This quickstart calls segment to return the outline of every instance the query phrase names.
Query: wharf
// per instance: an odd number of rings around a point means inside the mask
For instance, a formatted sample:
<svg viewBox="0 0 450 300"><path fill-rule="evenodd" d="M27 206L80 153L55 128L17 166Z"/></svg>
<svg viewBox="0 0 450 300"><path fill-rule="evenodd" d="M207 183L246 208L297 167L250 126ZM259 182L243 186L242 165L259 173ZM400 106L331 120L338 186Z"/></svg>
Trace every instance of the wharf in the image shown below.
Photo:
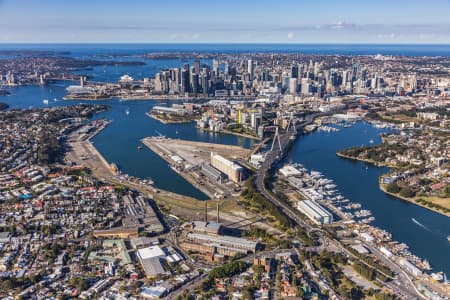
<svg viewBox="0 0 450 300"><path fill-rule="evenodd" d="M204 176L200 172L203 166L209 164L211 152L215 152L232 160L244 160L250 154L251 150L235 146L198 142L158 137L149 137L140 141L155 153L168 162L172 169L201 191L212 198L219 196L228 196L233 194L234 184L222 184Z"/></svg>

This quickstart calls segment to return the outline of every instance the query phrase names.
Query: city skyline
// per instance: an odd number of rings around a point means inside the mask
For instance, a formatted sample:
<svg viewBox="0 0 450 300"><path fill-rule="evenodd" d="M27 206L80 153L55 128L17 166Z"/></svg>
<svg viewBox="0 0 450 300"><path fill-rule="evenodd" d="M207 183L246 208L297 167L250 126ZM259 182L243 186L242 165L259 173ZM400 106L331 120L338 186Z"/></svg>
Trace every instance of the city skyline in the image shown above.
<svg viewBox="0 0 450 300"><path fill-rule="evenodd" d="M368 3L351 0L338 2L324 0L305 3L290 1L274 1L242 2L234 0L229 1L224 5L202 0L186 2L176 0L163 3L144 3L134 0L126 2L94 2L80 1L60 2L49 0L36 2L28 0L19 1L3 0L0 4L0 25L5 29L0 34L0 43L189 43L327 43L334 44L345 43L354 44L363 43L386 44L450 44L450 23L448 19L450 4L448 0L418 1L410 1L402 0L391 3L386 0Z"/></svg>

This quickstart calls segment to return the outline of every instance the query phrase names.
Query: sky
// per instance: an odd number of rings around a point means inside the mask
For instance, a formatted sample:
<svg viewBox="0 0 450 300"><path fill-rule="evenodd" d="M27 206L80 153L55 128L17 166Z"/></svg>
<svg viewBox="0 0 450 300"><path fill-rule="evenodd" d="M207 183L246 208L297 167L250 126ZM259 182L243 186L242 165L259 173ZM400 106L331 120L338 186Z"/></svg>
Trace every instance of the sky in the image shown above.
<svg viewBox="0 0 450 300"><path fill-rule="evenodd" d="M225 1L203 0L76 0L0 0L0 43L328 43L429 44L450 44L450 0L277 0L229 0Z"/></svg>

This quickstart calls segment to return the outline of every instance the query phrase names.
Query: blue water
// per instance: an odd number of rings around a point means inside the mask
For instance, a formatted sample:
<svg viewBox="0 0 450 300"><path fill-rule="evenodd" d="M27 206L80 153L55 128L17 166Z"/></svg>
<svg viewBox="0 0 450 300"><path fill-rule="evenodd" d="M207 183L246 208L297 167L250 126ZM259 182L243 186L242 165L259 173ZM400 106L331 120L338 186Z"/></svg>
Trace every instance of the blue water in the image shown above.
<svg viewBox="0 0 450 300"><path fill-rule="evenodd" d="M253 141L245 138L229 135L216 134L202 131L196 128L194 123L165 125L145 115L144 112L150 111L155 102L147 101L118 101L114 103L106 102L114 107L107 112L98 115L97 117L113 120L112 124L93 139L95 145L108 161L117 163L121 171L134 176L153 179L157 187L201 199L207 199L206 195L200 192L172 170L164 160L145 147L140 151L136 150L140 140L145 137L161 134L173 138L213 143L237 145L248 148L252 145ZM124 112L129 110L129 116Z"/></svg>
<svg viewBox="0 0 450 300"><path fill-rule="evenodd" d="M102 101L83 101L83 103L104 104L109 105L111 109L95 116L94 118L104 118L114 121L110 125L93 139L94 144L107 161L116 163L122 172L142 178L151 178L158 188L170 190L174 192L203 200L208 198L204 194L194 187L173 171L164 160L145 147L140 151L136 150L140 140L145 137L161 134L169 137L197 141L224 144L236 145L249 148L254 144L253 140L235 136L201 131L195 127L195 123L165 125L145 115L155 105L165 105L160 101L147 100L137 101L121 101L114 99ZM67 101L61 100L65 93L64 86L61 84L43 87L31 86L10 89L11 95L1 98L0 101L8 103L11 109L19 108L63 106L81 103L80 101ZM42 99L49 99L49 105L43 105Z"/></svg>
<svg viewBox="0 0 450 300"><path fill-rule="evenodd" d="M395 240L407 243L413 252L423 258L428 259L436 271L443 270L450 274L450 245L445 237L450 234L450 219L420 207L391 198L380 191L378 187L378 177L389 170L385 168L368 167L363 163L341 159L335 156L336 151L343 148L369 143L370 138L379 142L378 136L381 131L368 125L361 123L355 126L336 133L315 133L298 139L290 155L291 160L303 163L306 167L323 172L325 176L334 179L343 195L353 201L362 203L364 208L372 211L376 219L374 224L392 233ZM108 161L116 163L123 172L143 178L153 178L157 187L201 199L206 199L205 195L191 185L168 167L167 163L145 147L140 151L136 150L141 138L154 135L157 131L169 137L250 147L253 142L244 138L227 135L220 135L201 132L195 128L194 124L172 125L164 125L144 115L154 105L164 101L128 101L108 100L89 103L109 104L111 109L95 117L113 120L112 124L94 138L94 144ZM141 45L137 44L85 45L9 45L2 44L0 50L20 49L24 50L69 51L71 57L104 59L137 60L145 62L144 66L100 67L78 72L98 81L117 81L121 75L128 74L136 78L152 76L163 68L180 67L186 62L181 60L162 60L152 61L134 57L107 58L109 54L129 54L136 55L153 52L169 51L224 52L232 53L245 52L297 52L315 54L346 54L361 55L365 54L450 56L450 46L410 45L284 45L242 44L238 45L212 44L153 44ZM66 81L44 87L30 86L8 89L12 95L0 97L0 102L7 102L11 108L45 107L42 100L46 99L50 101L48 106L74 105L80 101L61 101L62 97L66 94L65 87L73 82Z"/></svg>
<svg viewBox="0 0 450 300"><path fill-rule="evenodd" d="M372 55L376 54L395 55L418 56L450 56L450 45L424 45L402 44L210 44L206 43L202 44L192 44L188 43L176 44L158 44L153 44L0 44L0 50L28 50L59 51L67 51L71 52L70 56L79 57L90 57L98 55L124 54L131 55L160 52L196 52L200 53L204 52L229 53L258 52L278 52L293 53L297 52L307 54L331 54L354 55Z"/></svg>
<svg viewBox="0 0 450 300"><path fill-rule="evenodd" d="M353 146L368 145L372 138L376 143L380 143L379 133L386 131L385 129L380 130L366 123L361 122L354 126L334 133L315 132L309 135L300 137L294 146L289 156L290 160L303 164L306 168L322 172L324 176L333 180L344 197L362 204L363 208L371 210L376 220L372 224L392 233L393 239L409 244L411 252L422 258L428 259L435 271L444 270L448 275L450 271L450 244L447 240L447 236L450 235L450 218L438 214L423 208L389 196L379 190L378 181L379 176L387 172L387 168L374 166L369 164L343 159L336 156L336 151Z"/></svg>

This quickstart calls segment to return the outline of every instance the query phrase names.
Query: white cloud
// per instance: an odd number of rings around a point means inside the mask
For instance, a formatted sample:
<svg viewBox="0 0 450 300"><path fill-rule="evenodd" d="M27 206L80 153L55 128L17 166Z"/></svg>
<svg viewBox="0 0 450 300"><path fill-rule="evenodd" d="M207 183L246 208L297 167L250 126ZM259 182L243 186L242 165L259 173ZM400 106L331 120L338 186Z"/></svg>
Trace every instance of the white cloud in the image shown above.
<svg viewBox="0 0 450 300"><path fill-rule="evenodd" d="M294 39L296 36L294 32L290 32L287 34L287 38L290 40Z"/></svg>

